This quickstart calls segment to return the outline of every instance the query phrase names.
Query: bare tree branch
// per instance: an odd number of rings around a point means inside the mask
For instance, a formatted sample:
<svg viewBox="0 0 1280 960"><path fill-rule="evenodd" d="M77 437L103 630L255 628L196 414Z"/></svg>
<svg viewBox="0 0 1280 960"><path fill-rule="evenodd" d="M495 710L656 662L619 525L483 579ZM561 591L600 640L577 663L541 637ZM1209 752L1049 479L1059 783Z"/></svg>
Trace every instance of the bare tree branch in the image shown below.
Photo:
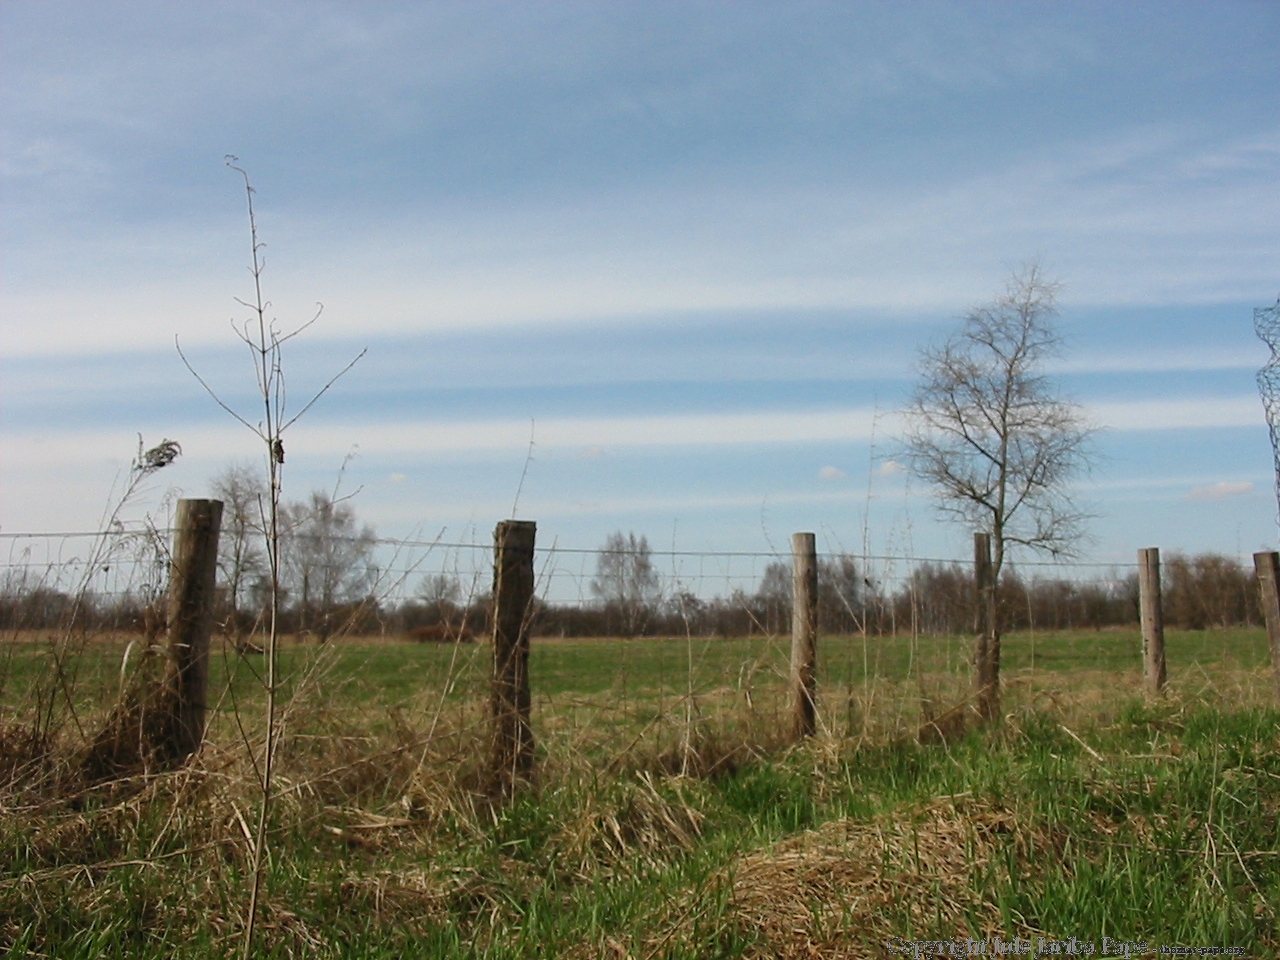
<svg viewBox="0 0 1280 960"><path fill-rule="evenodd" d="M210 396L222 409L261 438L264 438L261 430L250 423L222 400L212 388L194 368L182 350L177 337L175 335L175 347L187 369Z"/></svg>
<svg viewBox="0 0 1280 960"><path fill-rule="evenodd" d="M350 362L330 379L311 399L300 411L280 427L281 433L303 416L324 394L362 358L367 354L367 347L360 351Z"/></svg>
<svg viewBox="0 0 1280 960"><path fill-rule="evenodd" d="M981 712L989 718L999 715L999 630L995 618L999 578L1008 546L1027 547L1056 557L1073 555L1089 515L1074 504L1070 483L1090 466L1092 430L1078 406L1061 396L1042 368L1061 348L1056 328L1058 283L1046 277L1040 264L1034 261L1011 275L1004 292L990 303L971 309L960 328L941 344L920 351L920 381L910 401L904 454L914 474L931 484L941 515L990 531L991 574L982 584L986 635L979 638L974 666Z"/></svg>
<svg viewBox="0 0 1280 960"><path fill-rule="evenodd" d="M905 441L907 458L915 474L932 485L941 513L956 519L991 527L996 576L1004 560L1006 543L1026 546L1056 555L1070 554L1082 535L1087 513L1075 507L1069 483L1090 464L1089 441L1093 432L1076 405L1059 396L1051 380L1041 371L1045 362L1056 355L1062 343L1054 325L1059 283L1046 277L1042 265L1033 261L1011 276L1004 292L990 303L971 310L960 329L941 344L923 349L920 358L921 379L907 411L911 422Z"/></svg>

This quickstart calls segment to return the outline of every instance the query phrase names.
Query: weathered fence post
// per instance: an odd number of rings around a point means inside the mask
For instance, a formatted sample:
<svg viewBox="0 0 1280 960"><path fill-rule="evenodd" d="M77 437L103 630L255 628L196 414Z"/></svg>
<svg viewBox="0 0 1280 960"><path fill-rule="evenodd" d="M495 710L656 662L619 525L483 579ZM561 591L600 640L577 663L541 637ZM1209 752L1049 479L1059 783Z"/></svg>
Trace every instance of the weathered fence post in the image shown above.
<svg viewBox="0 0 1280 960"><path fill-rule="evenodd" d="M1277 698L1280 698L1280 553L1272 551L1254 553L1254 561L1259 590L1259 597L1265 620L1269 642L1273 674Z"/></svg>
<svg viewBox="0 0 1280 960"><path fill-rule="evenodd" d="M198 750L204 737L209 663L209 649L215 601L217 554L223 503L217 500L183 499L178 501L168 597L168 657L166 676L171 726L167 734L168 746L174 760L181 761Z"/></svg>
<svg viewBox="0 0 1280 960"><path fill-rule="evenodd" d="M530 613L534 589L534 555L536 524L531 521L508 520L498 523L494 537L493 627L493 670L490 702L491 730L490 770L495 791L508 797L533 770L534 744L529 718L531 701L528 670Z"/></svg>
<svg viewBox="0 0 1280 960"><path fill-rule="evenodd" d="M1138 551L1139 574L1140 614L1144 658L1143 665L1145 686L1148 694L1155 696L1161 694L1167 679L1167 672L1164 643L1164 632L1159 552L1159 548L1143 548Z"/></svg>
<svg viewBox="0 0 1280 960"><path fill-rule="evenodd" d="M979 716L988 721L999 717L1001 710L999 671L1000 663L1000 642L996 621L996 594L989 533L974 533L976 630L974 686Z"/></svg>
<svg viewBox="0 0 1280 960"><path fill-rule="evenodd" d="M793 592L792 641L790 667L792 694L793 735L797 739L812 736L816 729L817 572L815 534L801 532L792 535L793 565Z"/></svg>

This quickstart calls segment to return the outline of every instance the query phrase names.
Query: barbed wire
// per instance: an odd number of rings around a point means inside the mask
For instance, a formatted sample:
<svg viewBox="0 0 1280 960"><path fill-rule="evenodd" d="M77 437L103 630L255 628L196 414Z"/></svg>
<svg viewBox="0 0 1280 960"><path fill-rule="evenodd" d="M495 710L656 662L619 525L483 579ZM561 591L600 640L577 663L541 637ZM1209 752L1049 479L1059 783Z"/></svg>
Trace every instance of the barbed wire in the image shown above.
<svg viewBox="0 0 1280 960"><path fill-rule="evenodd" d="M287 534L286 539L343 543L363 543L375 546L453 550L489 551L493 549L491 542L424 540L405 538L349 536L322 534ZM137 536L141 534L173 536L174 528L145 527L145 528L88 532L0 532L0 539L62 540ZM880 563L934 564L966 566L973 562L971 558L864 553L849 551L818 551L819 559L852 559ZM686 550L649 548L648 556L662 558L735 558L785 561L791 558L790 552L774 550L764 551L734 550ZM1024 559L1007 561L1010 567L1079 568L1139 568L1137 561L1105 560L1081 560L1061 558L1044 560ZM554 545L536 547L537 554L595 556L614 552L606 548L566 547Z"/></svg>

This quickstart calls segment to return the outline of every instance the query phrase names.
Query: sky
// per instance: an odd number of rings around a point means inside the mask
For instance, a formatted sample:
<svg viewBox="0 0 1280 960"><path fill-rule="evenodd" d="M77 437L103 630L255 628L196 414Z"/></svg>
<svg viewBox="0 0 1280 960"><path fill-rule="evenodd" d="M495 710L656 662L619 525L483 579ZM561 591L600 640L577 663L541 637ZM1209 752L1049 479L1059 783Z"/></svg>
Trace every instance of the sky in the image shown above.
<svg viewBox="0 0 1280 960"><path fill-rule="evenodd" d="M1102 564L1131 562L1138 547L1243 555L1277 545L1273 458L1254 376L1270 355L1253 331L1253 313L1280 295L1280 4L1174 3L92 3L6 1L0 17L0 534L97 530L139 441L178 440L184 453L124 508L126 520L163 516L174 496L208 496L212 478L234 463L261 464L259 442L215 403L184 364L174 343L225 403L255 420L254 373L234 327L252 290L244 184L223 162L233 154L252 177L271 313L284 330L321 317L285 349L285 371L294 410L363 350L368 351L287 434L286 498L337 488L382 537L488 543L493 524L514 514L539 522L539 544L591 550L615 530L638 532L663 551L783 552L793 531L815 530L821 551L965 558L972 531L939 520L928 488L901 468L901 413L918 375L917 358L1033 259L1060 281L1061 354L1048 371L1098 428L1093 466L1073 490L1093 515L1082 558Z"/></svg>

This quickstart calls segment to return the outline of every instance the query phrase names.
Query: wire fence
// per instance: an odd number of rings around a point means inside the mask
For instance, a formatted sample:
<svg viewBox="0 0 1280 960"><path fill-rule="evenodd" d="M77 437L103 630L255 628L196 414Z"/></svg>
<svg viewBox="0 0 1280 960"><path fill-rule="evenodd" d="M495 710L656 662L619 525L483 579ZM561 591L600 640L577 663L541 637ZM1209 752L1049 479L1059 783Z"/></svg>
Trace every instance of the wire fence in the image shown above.
<svg viewBox="0 0 1280 960"><path fill-rule="evenodd" d="M554 544L537 547L535 592L543 612L538 629L550 635L748 635L787 632L790 618L791 554L783 551L702 551L653 548L643 539L619 537L602 547L587 548ZM281 575L285 609L343 608L361 615L343 620L358 633L400 634L433 619L469 610L474 625L493 588L492 542L359 536L293 534L283 541ZM130 529L44 533L0 533L0 613L6 626L46 626L71 599L102 614L120 607L122 624L162 597L166 585L172 529L147 526ZM972 559L825 551L818 554L821 629L838 635L950 634L969 631L973 614ZM1023 557L1006 564L1001 581L1002 623L1012 630L1115 627L1137 623L1137 563ZM1257 623L1250 570L1234 557L1173 558L1165 565L1174 622L1190 626ZM247 538L224 535L218 573L227 608L245 616L262 607L269 586L264 551Z"/></svg>
<svg viewBox="0 0 1280 960"><path fill-rule="evenodd" d="M787 727L792 672L792 557L789 552L654 550L641 540L618 538L602 549L546 545L535 550L530 669L535 721L576 742L587 738L617 757L641 742L656 750L746 723L763 738ZM483 725L494 657L482 640L492 633L493 544L466 541L296 537L284 544L282 626L287 636L286 677L311 673L300 665L325 661L331 702L426 711L471 731ZM817 554L818 719L825 730L848 733L929 723L971 692L976 596L973 559L829 553ZM73 624L80 633L77 691L62 694L70 701L108 704L119 688L136 636L162 632L172 530L150 527L96 532L0 535L0 625L9 641L0 656L0 714L39 707L35 676L59 682L67 660L51 637ZM999 590L1006 683L1047 676L1096 676L1104 686L1142 677L1137 564L1085 561L1008 564ZM1261 623L1252 572L1232 557L1167 558L1164 597L1172 626L1229 626ZM264 629L261 556L224 537L219 566L218 675L230 703L234 677L262 680L253 637ZM1266 662L1266 641L1218 642L1220 634L1208 634L1174 670L1209 664L1255 667Z"/></svg>
<svg viewBox="0 0 1280 960"><path fill-rule="evenodd" d="M618 537L600 549L553 544L536 549L537 634L563 637L706 636L728 637L787 634L791 616L791 555L780 551L705 551L652 549L644 539ZM293 535L283 542L281 575L285 629L306 632L448 637L450 624L472 636L484 632L493 574L492 544L479 541ZM166 585L172 529L147 526L105 531L0 534L0 626L52 628L74 612L86 626L138 628L152 621ZM838 635L958 634L970 629L973 606L972 580L966 564L953 558L823 553L817 557L820 629ZM1005 577L1005 621L1014 629L1117 625L1136 619L1134 564L1036 561L1009 567ZM223 538L221 555L222 621L234 633L252 632L268 596L265 553L242 534Z"/></svg>

